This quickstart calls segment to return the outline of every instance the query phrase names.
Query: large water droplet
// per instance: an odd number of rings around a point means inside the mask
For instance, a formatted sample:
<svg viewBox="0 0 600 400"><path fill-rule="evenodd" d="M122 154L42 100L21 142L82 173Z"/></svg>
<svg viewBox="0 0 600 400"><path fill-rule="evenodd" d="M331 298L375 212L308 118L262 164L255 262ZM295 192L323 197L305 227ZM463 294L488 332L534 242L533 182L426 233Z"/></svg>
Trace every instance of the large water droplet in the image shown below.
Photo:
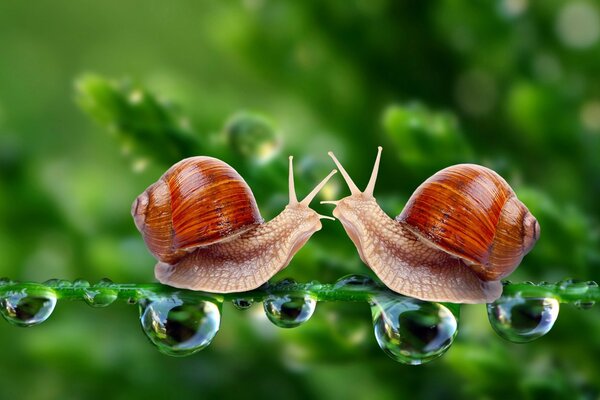
<svg viewBox="0 0 600 400"><path fill-rule="evenodd" d="M317 302L316 298L312 295L308 294L290 294L282 296L277 296L273 295L266 298L263 302L265 312L269 320L274 324L282 328L291 328L296 327L309 320L313 314L315 310Z"/></svg>
<svg viewBox="0 0 600 400"><path fill-rule="evenodd" d="M393 359L404 364L417 365L429 362L442 355L451 345L457 333L457 319L448 307L438 303L432 303L397 295L381 294L373 297L371 305L375 337L381 349Z"/></svg>
<svg viewBox="0 0 600 400"><path fill-rule="evenodd" d="M27 327L39 324L47 320L52 313L56 305L57 297L54 291L43 286L31 286L17 291L5 293L3 297L0 301L2 316L9 322L20 327Z"/></svg>
<svg viewBox="0 0 600 400"><path fill-rule="evenodd" d="M507 340L517 343L523 343L532 341L544 335L550 331L554 324L558 316L559 310L559 302L554 298L549 297L535 298L526 298L519 296L502 297L494 302L487 305L487 311L489 320L491 325L498 335Z"/></svg>
<svg viewBox="0 0 600 400"><path fill-rule="evenodd" d="M142 327L147 336L157 347L163 353L174 356L186 356L202 350L209 345L219 330L220 322L220 306L210 301L185 302L177 296L172 296L140 301L140 319Z"/></svg>

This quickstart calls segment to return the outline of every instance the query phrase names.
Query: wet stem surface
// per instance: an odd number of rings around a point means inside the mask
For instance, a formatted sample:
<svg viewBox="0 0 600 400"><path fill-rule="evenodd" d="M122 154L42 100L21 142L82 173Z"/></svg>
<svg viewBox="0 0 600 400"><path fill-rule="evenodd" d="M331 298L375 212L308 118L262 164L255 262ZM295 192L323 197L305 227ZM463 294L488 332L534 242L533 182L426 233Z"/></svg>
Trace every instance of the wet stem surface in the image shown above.
<svg viewBox="0 0 600 400"><path fill-rule="evenodd" d="M139 306L141 326L147 337L162 353L173 356L186 356L196 353L209 345L219 330L223 301L230 301L240 310L250 308L256 301L262 301L264 311L269 321L281 328L294 328L307 322L311 317L319 301L368 302L371 307L375 337L382 350L393 359L403 364L416 365L427 363L443 355L450 347L457 334L460 308L457 304L427 302L400 295L378 285L367 276L351 275L342 278L333 284L321 284L317 282L302 284L287 280L244 293L222 295L173 289L159 284L116 284L106 279L92 285L85 280L67 281L54 279L43 283L16 283L6 279L0 281L0 312L7 321L17 326L28 327L42 323L50 317L59 299L66 300L82 300L93 307L105 307L120 299ZM554 284L506 283L503 296L487 306L488 319L495 332L504 339L517 343L525 343L541 337L550 331L558 317L560 302L573 304L582 309L591 308L600 297L598 285L594 282L565 280Z"/></svg>

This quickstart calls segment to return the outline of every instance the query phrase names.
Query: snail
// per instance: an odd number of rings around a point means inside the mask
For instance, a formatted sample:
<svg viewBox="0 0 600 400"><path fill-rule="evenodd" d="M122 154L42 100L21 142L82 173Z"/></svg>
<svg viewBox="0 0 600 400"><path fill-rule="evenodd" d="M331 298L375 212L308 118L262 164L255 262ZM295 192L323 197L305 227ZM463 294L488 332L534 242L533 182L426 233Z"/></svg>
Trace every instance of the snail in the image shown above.
<svg viewBox="0 0 600 400"><path fill-rule="evenodd" d="M166 171L158 181L147 188L133 203L131 212L137 229L141 232L148 249L158 261L155 268L155 276L161 283L180 288L219 293L240 292L254 289L265 283L276 273L287 266L293 256L322 225L319 219L332 217L321 216L307 206L337 170L334 170L301 201L297 200L294 185L292 156L289 157L289 203L281 213L269 222L264 222L259 212L253 193L245 181L231 166L215 158L202 156L183 159Z"/></svg>
<svg viewBox="0 0 600 400"><path fill-rule="evenodd" d="M480 165L462 164L451 166L436 173L417 188L401 213L394 220L387 216L377 204L373 194L383 148L379 147L372 174L365 190L360 191L332 152L329 153L350 189L351 195L340 200L323 202L337 205L332 213L342 224L356 247L363 262L368 265L385 285L395 292L427 301L444 301L458 303L481 303L495 301L502 293L501 279L509 275L531 249L539 237L540 229L537 221L503 178L493 171Z"/></svg>

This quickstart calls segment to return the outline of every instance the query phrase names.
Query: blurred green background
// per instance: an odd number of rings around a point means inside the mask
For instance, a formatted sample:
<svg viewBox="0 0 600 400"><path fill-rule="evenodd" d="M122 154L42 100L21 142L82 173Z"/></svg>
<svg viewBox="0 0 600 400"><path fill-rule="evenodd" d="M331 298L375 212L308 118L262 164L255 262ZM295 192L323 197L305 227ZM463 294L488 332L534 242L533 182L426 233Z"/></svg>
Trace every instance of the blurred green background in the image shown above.
<svg viewBox="0 0 600 400"><path fill-rule="evenodd" d="M0 1L0 276L39 282L52 278L152 282L154 264L130 218L130 203L174 161L191 154L213 154L233 165L252 187L264 218L271 219L286 203L286 163L289 153L296 156L298 193L302 196L333 167L325 152L333 149L361 188L367 183L378 144L385 146L376 197L389 216L397 215L415 187L438 169L457 162L477 162L495 169L509 181L542 225L542 238L511 280L554 281L567 277L600 280L599 218L600 166L600 5L591 1L455 1L407 2L384 0L276 2L265 0L183 2L41 1L35 3ZM139 328L137 307L121 304L98 310L81 303L60 302L49 321L28 330L1 323L0 398L48 399L139 398L396 398L600 398L600 308L584 311L565 305L550 334L525 346L507 342L493 334L483 305L463 307L458 338L445 356L423 367L408 367L392 361L376 346L367 304L320 303L311 321L293 330L278 329L267 321L259 304L244 313L225 303L221 329L211 346L190 358L172 358L158 353ZM324 226L277 277L330 282L348 273L368 273L338 222L324 221ZM320 197L332 199L346 195L347 189L337 176ZM317 211L329 215L331 208L315 204Z"/></svg>

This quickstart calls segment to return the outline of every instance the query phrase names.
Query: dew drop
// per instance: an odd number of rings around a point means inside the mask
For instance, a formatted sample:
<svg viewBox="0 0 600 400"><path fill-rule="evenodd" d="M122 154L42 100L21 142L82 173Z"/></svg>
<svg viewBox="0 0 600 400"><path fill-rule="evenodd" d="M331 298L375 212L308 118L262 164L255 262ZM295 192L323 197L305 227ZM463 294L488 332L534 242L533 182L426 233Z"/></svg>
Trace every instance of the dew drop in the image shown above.
<svg viewBox="0 0 600 400"><path fill-rule="evenodd" d="M241 310L245 310L251 307L254 303L253 299L238 298L233 300L232 299L232 303L236 309Z"/></svg>
<svg viewBox="0 0 600 400"><path fill-rule="evenodd" d="M586 310L590 309L595 305L595 301L590 300L588 301L578 300L573 303L575 306L576 307L582 310Z"/></svg>
<svg viewBox="0 0 600 400"><path fill-rule="evenodd" d="M9 292L5 293L2 299L0 299L0 312L7 321L17 326L24 327L34 326L43 322L49 318L53 311L56 305L57 297L54 291L43 286L29 286L18 291Z"/></svg>
<svg viewBox="0 0 600 400"><path fill-rule="evenodd" d="M50 279L42 283L46 286L48 286L58 288L72 287L73 283L67 280L53 278L55 279Z"/></svg>
<svg viewBox="0 0 600 400"><path fill-rule="evenodd" d="M162 353L173 356L187 356L202 350L210 344L219 329L221 316L220 311L220 306L210 301L185 302L177 296L163 297L140 301L140 320L143 330L150 340Z"/></svg>
<svg viewBox="0 0 600 400"><path fill-rule="evenodd" d="M90 286L90 284L88 281L81 279L77 279L73 281L73 287L76 288L86 288Z"/></svg>
<svg viewBox="0 0 600 400"><path fill-rule="evenodd" d="M596 282L592 281L584 281L569 279L561 281L558 285L560 290L564 295L568 296L572 296L585 297L588 293L590 289L595 289L599 286ZM595 303L593 300L581 299L572 302L576 307L580 309L585 310L589 309L593 307Z"/></svg>
<svg viewBox="0 0 600 400"><path fill-rule="evenodd" d="M86 288L84 292L84 299L88 305L95 307L105 307L110 305L117 299L118 295L116 291L108 288L97 287L95 288Z"/></svg>
<svg viewBox="0 0 600 400"><path fill-rule="evenodd" d="M272 295L266 298L263 302L264 310L269 320L278 327L285 328L291 328L296 327L304 323L310 319L314 312L317 304L317 300L313 295L307 294L289 294L282 296L278 296Z"/></svg>
<svg viewBox="0 0 600 400"><path fill-rule="evenodd" d="M458 324L457 319L450 309L440 303L432 303L397 295L380 294L372 298L371 305L375 337L382 350L393 359L404 364L417 365L427 363L439 357L446 352L453 342L458 330Z"/></svg>
<svg viewBox="0 0 600 400"><path fill-rule="evenodd" d="M376 288L376 283L369 277L364 275L354 274L345 276L337 280L334 285L334 289L358 290L363 290L366 288Z"/></svg>
<svg viewBox="0 0 600 400"><path fill-rule="evenodd" d="M568 295L579 296L584 295L588 291L591 286L589 282L571 279L567 279L559 282L559 289L563 292ZM596 282L590 282L593 284Z"/></svg>
<svg viewBox="0 0 600 400"><path fill-rule="evenodd" d="M243 112L235 115L227 122L224 130L227 138L232 148L236 153L257 163L264 163L270 160L280 149L281 141L278 133L270 120L263 116L256 114Z"/></svg>
<svg viewBox="0 0 600 400"><path fill-rule="evenodd" d="M555 298L549 297L544 297L526 298L518 295L510 297L502 297L494 302L487 305L488 318L492 327L498 335L507 340L517 343L524 343L532 341L544 335L550 331L554 324L558 316L559 310L559 303Z"/></svg>
<svg viewBox="0 0 600 400"><path fill-rule="evenodd" d="M102 286L104 287L109 286L113 284L113 282L111 279L107 278L102 278L97 284L96 286Z"/></svg>

